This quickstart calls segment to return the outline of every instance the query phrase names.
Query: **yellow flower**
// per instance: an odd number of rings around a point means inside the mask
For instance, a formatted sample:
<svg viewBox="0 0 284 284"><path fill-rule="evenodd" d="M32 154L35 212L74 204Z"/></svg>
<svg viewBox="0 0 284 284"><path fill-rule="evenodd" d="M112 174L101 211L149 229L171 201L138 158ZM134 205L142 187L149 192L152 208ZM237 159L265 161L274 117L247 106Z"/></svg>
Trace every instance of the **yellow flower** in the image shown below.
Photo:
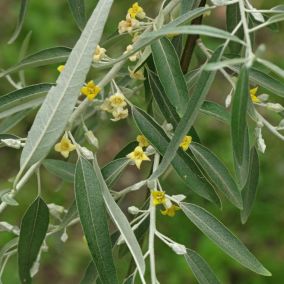
<svg viewBox="0 0 284 284"><path fill-rule="evenodd" d="M122 119L124 119L128 117L128 109L123 109L125 108L117 107L119 108L114 108L112 112L112 114L114 118L110 119L113 121L118 121Z"/></svg>
<svg viewBox="0 0 284 284"><path fill-rule="evenodd" d="M114 95L110 96L109 101L112 107L114 108L123 107L127 105L126 101L125 103L125 98L123 94L120 92L115 93Z"/></svg>
<svg viewBox="0 0 284 284"><path fill-rule="evenodd" d="M128 14L129 14L131 18L136 18L136 17L140 19L146 18L145 17L145 13L142 7L140 6L139 6L138 2L137 2L133 4L131 8L128 9Z"/></svg>
<svg viewBox="0 0 284 284"><path fill-rule="evenodd" d="M106 50L105 48L101 48L98 44L95 50L95 52L93 56L93 61L95 62L99 61L105 57Z"/></svg>
<svg viewBox="0 0 284 284"><path fill-rule="evenodd" d="M171 205L171 206L165 209L166 210L161 210L161 214L164 215L166 215L170 217L174 217L176 213L176 211L180 210L180 207L179 207L175 205Z"/></svg>
<svg viewBox="0 0 284 284"><path fill-rule="evenodd" d="M130 18L132 17L127 17L126 20L123 20L119 22L118 26L118 30L119 34L121 34L125 32L132 33L132 31L136 29L140 26L140 22L135 19Z"/></svg>
<svg viewBox="0 0 284 284"><path fill-rule="evenodd" d="M190 136L185 136L182 141L180 145L180 147L184 150L182 151L186 151L189 147L189 145L190 145L192 141L192 137Z"/></svg>
<svg viewBox="0 0 284 284"><path fill-rule="evenodd" d="M255 88L250 89L250 96L253 103L260 103L261 101L256 95L258 88L259 87L255 87Z"/></svg>
<svg viewBox="0 0 284 284"><path fill-rule="evenodd" d="M69 153L75 150L76 146L73 144L72 144L70 140L67 136L68 135L64 135L59 143L56 144L54 148L56 150L54 151L60 152L63 157L67 158L69 157Z"/></svg>
<svg viewBox="0 0 284 284"><path fill-rule="evenodd" d="M64 69L65 65L61 65L57 67L58 72L60 72L61 73Z"/></svg>
<svg viewBox="0 0 284 284"><path fill-rule="evenodd" d="M84 95L88 98L88 100L92 101L98 94L101 90L101 88L99 86L95 85L93 81L92 80L88 82L85 86L81 88L81 93Z"/></svg>
<svg viewBox="0 0 284 284"><path fill-rule="evenodd" d="M150 161L149 157L145 154L142 148L143 147L137 146L134 150L134 151L127 155L127 159L128 158L134 161L138 169L140 169L140 168L142 161Z"/></svg>
<svg viewBox="0 0 284 284"><path fill-rule="evenodd" d="M149 146L149 142L148 141L144 135L139 135L136 137L136 141L140 144L138 145L143 148L144 147L145 147Z"/></svg>
<svg viewBox="0 0 284 284"><path fill-rule="evenodd" d="M153 203L154 205L158 205L162 204L166 201L165 192L161 191L152 191L151 194L153 199Z"/></svg>

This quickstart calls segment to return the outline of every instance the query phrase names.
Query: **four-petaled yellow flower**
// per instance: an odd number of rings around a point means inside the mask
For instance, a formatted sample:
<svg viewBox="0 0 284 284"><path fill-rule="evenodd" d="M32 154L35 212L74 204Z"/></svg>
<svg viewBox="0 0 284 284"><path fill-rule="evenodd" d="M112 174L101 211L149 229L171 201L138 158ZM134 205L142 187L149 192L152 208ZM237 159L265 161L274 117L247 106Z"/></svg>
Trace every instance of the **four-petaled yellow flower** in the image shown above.
<svg viewBox="0 0 284 284"><path fill-rule="evenodd" d="M110 104L113 108L118 108L118 107L122 108L126 106L127 104L125 100L125 98L123 94L120 92L115 93L114 95L110 96L109 100Z"/></svg>
<svg viewBox="0 0 284 284"><path fill-rule="evenodd" d="M250 96L253 103L260 103L261 101L256 95L258 88L259 87L255 87L255 88L250 89Z"/></svg>
<svg viewBox="0 0 284 284"><path fill-rule="evenodd" d="M75 150L76 146L73 144L71 142L67 135L64 135L59 143L56 144L54 148L55 150L56 151L61 153L61 154L64 158L68 158L69 157L69 153Z"/></svg>
<svg viewBox="0 0 284 284"><path fill-rule="evenodd" d="M127 159L128 158L134 161L138 169L140 169L140 168L142 161L150 161L149 157L145 154L142 148L143 147L137 146L134 150L134 151L127 155Z"/></svg>
<svg viewBox="0 0 284 284"><path fill-rule="evenodd" d="M151 193L153 200L153 204L156 205L164 204L166 201L165 192L161 191L152 191Z"/></svg>
<svg viewBox="0 0 284 284"><path fill-rule="evenodd" d="M174 217L176 213L176 211L180 210L180 207L177 206L172 204L172 205L164 210L161 210L161 214L164 215L171 216L169 217Z"/></svg>
<svg viewBox="0 0 284 284"><path fill-rule="evenodd" d="M142 7L140 6L139 6L138 2L137 2L133 4L131 8L128 9L128 14L129 14L131 18L136 18L136 17L140 19L146 18L145 17L145 13Z"/></svg>
<svg viewBox="0 0 284 284"><path fill-rule="evenodd" d="M139 135L136 137L136 141L140 144L138 145L143 148L143 147L147 147L149 146L149 142L148 141L144 135Z"/></svg>
<svg viewBox="0 0 284 284"><path fill-rule="evenodd" d="M61 73L64 69L65 65L61 65L57 67L57 71Z"/></svg>
<svg viewBox="0 0 284 284"><path fill-rule="evenodd" d="M85 86L81 88L81 93L87 97L88 99L88 100L92 101L98 94L101 90L102 89L98 86L91 80Z"/></svg>
<svg viewBox="0 0 284 284"><path fill-rule="evenodd" d="M189 147L189 145L190 145L192 141L192 137L190 136L185 136L182 141L180 145L180 147L184 150L182 151L186 151Z"/></svg>

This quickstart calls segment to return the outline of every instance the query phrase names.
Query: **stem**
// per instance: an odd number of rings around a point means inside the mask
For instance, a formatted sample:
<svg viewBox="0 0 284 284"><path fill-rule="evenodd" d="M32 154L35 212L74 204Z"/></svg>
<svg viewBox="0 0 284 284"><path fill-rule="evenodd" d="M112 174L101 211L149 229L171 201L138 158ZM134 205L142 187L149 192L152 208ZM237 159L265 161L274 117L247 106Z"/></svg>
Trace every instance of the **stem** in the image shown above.
<svg viewBox="0 0 284 284"><path fill-rule="evenodd" d="M149 206L150 218L149 239L149 248L150 264L151 282L152 284L156 284L157 280L156 276L155 261L154 242L155 235L156 229L156 207L153 202L153 197L154 196L150 195L150 202ZM154 159L153 168L152 172L155 172L159 165L160 156L159 154L155 154ZM157 184L157 179L156 181L155 179L155 184ZM156 188L157 185L154 187Z"/></svg>
<svg viewBox="0 0 284 284"><path fill-rule="evenodd" d="M250 31L248 25L245 9L245 6L243 0L239 0L239 5L241 20L243 27L245 37L246 45L247 43L246 52L246 57L247 61L246 66L249 67L252 65L254 54L253 54L251 42L250 37Z"/></svg>
<svg viewBox="0 0 284 284"><path fill-rule="evenodd" d="M187 38L184 49L182 54L181 61L180 63L183 74L186 74L191 61L194 49L197 41L199 37L199 35L191 35L187 37ZM199 25L202 23L203 15L200 16L192 21L192 25ZM206 3L206 0L202 0L200 3L199 7L204 7Z"/></svg>

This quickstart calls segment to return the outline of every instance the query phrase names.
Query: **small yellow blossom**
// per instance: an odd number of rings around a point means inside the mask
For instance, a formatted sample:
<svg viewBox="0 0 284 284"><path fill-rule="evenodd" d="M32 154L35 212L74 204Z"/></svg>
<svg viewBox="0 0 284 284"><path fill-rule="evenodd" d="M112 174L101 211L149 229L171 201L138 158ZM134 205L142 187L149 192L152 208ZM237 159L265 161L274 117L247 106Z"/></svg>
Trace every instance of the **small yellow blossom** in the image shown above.
<svg viewBox="0 0 284 284"><path fill-rule="evenodd" d="M99 86L95 85L93 81L92 80L90 81L86 84L87 85L81 88L81 93L87 97L88 99L88 100L92 101L98 94L101 90L101 88Z"/></svg>
<svg viewBox="0 0 284 284"><path fill-rule="evenodd" d="M58 72L60 72L61 73L64 69L65 65L61 65L57 67Z"/></svg>
<svg viewBox="0 0 284 284"><path fill-rule="evenodd" d="M172 205L164 210L161 210L161 213L162 215L166 215L170 217L174 217L176 213L176 211L180 210L180 207L177 206L172 204Z"/></svg>
<svg viewBox="0 0 284 284"><path fill-rule="evenodd" d="M211 10L206 11L203 15L205 16L203 17L207 17L211 15ZM207 3L205 6L205 8L209 8L210 7Z"/></svg>
<svg viewBox="0 0 284 284"><path fill-rule="evenodd" d="M110 104L113 108L123 107L127 105L127 103L126 103L124 95L120 92L115 93L114 95L110 96L109 100Z"/></svg>
<svg viewBox="0 0 284 284"><path fill-rule="evenodd" d="M136 141L140 144L138 145L143 148L143 147L147 147L149 146L149 142L148 141L144 135L139 135L136 137Z"/></svg>
<svg viewBox="0 0 284 284"><path fill-rule="evenodd" d="M131 18L136 18L136 17L140 19L144 19L146 15L142 7L140 6L139 6L138 2L135 2L132 6L132 7L128 9L128 14L129 14Z"/></svg>
<svg viewBox="0 0 284 284"><path fill-rule="evenodd" d="M140 55L140 54L141 53L137 52L135 53L130 56L129 55L129 59L132 63L133 62L137 61ZM128 45L126 49L123 54L126 54L133 50L133 45Z"/></svg>
<svg viewBox="0 0 284 284"><path fill-rule="evenodd" d="M75 150L76 146L73 144L72 144L70 140L67 136L68 135L64 135L59 143L56 144L54 148L56 150L54 151L60 152L63 157L67 158L69 157L69 153Z"/></svg>
<svg viewBox="0 0 284 284"><path fill-rule="evenodd" d="M152 191L151 194L153 199L153 203L154 205L158 205L162 204L166 201L165 192L161 191Z"/></svg>
<svg viewBox="0 0 284 284"><path fill-rule="evenodd" d="M95 50L95 52L93 56L93 61L95 62L99 61L105 57L106 50L105 48L101 48L98 44Z"/></svg>
<svg viewBox="0 0 284 284"><path fill-rule="evenodd" d="M110 119L113 121L118 121L124 119L128 117L128 109L123 109L125 108L117 107L119 108L114 108L112 112L112 114L114 118Z"/></svg>
<svg viewBox="0 0 284 284"><path fill-rule="evenodd" d="M121 34L125 32L131 33L140 26L140 22L135 19L133 19L129 17L127 17L126 20L123 20L119 22L118 26L118 30L119 34Z"/></svg>
<svg viewBox="0 0 284 284"><path fill-rule="evenodd" d="M132 79L139 80L145 80L144 74L144 70L145 69L141 68L139 70L135 72L129 69L129 74Z"/></svg>
<svg viewBox="0 0 284 284"><path fill-rule="evenodd" d="M192 141L192 137L190 136L185 136L182 141L180 145L179 146L184 150L182 151L186 151L189 147L189 145L190 145Z"/></svg>
<svg viewBox="0 0 284 284"><path fill-rule="evenodd" d="M145 154L142 148L143 147L137 146L134 150L134 151L127 155L127 159L128 158L134 161L138 169L140 169L140 168L142 161L150 161L149 157Z"/></svg>
<svg viewBox="0 0 284 284"><path fill-rule="evenodd" d="M256 95L258 88L259 87L255 87L255 88L250 89L250 96L253 103L260 103L261 101Z"/></svg>

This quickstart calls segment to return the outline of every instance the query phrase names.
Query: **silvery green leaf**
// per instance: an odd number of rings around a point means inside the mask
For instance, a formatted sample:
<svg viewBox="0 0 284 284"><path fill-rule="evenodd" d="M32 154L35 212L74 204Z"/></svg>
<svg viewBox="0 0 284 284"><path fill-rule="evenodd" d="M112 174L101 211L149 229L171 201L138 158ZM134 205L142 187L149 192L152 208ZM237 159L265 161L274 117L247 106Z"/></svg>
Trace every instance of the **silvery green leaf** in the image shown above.
<svg viewBox="0 0 284 284"><path fill-rule="evenodd" d="M188 218L211 240L217 245L226 253L237 261L244 266L258 274L266 276L271 276L271 274L256 258L236 236L229 230L217 219L210 213L201 207L194 204L188 203L180 203L180 207Z"/></svg>
<svg viewBox="0 0 284 284"><path fill-rule="evenodd" d="M85 6L84 0L68 0L69 6L76 23L80 30L83 30L86 23Z"/></svg>
<svg viewBox="0 0 284 284"><path fill-rule="evenodd" d="M247 220L252 210L253 205L256 197L258 181L259 179L259 161L257 152L254 146L251 150L250 159L249 169L249 173L246 184L242 190L243 204L243 210L241 210L241 220L243 224L246 223Z"/></svg>
<svg viewBox="0 0 284 284"><path fill-rule="evenodd" d="M80 92L80 89L83 85L92 62L92 55L100 39L113 1L111 0L100 0L95 9L79 39L72 51L68 59L64 69L60 74L55 87L52 87L47 96L35 119L27 138L26 144L22 153L20 163L22 171L28 167L44 158L58 139L62 133L73 110Z"/></svg>
<svg viewBox="0 0 284 284"><path fill-rule="evenodd" d="M22 283L31 283L31 275L30 271L32 267L38 256L41 247L47 232L49 221L49 213L48 208L44 201L39 197L37 197L27 210L22 220L20 231L19 241L18 246L18 260L19 272L20 278Z"/></svg>
<svg viewBox="0 0 284 284"><path fill-rule="evenodd" d="M137 240L134 234L126 217L114 200L110 193L102 175L96 159L95 159L93 163L95 172L99 178L100 186L102 186L104 200L109 213L113 221L120 232L122 237L127 245L132 255L137 267L142 282L145 283L144 277L145 267L145 263L143 255L141 249Z"/></svg>
<svg viewBox="0 0 284 284"><path fill-rule="evenodd" d="M12 129L13 128L19 123L24 120L24 118L30 114L31 112L31 110L23 110L23 111L16 113L8 117L7 117L1 121L0 126L0 133L5 133Z"/></svg>
<svg viewBox="0 0 284 284"><path fill-rule="evenodd" d="M33 107L37 106L43 102L45 95L50 89L54 84L40 83L41 84L31 85L18 90L13 91L7 94L0 96L0 118L6 117L23 110Z"/></svg>
<svg viewBox="0 0 284 284"><path fill-rule="evenodd" d="M185 258L188 265L197 279L198 283L203 284L218 284L220 283L218 279L216 277L211 268L208 264L198 253L193 250L189 249L187 249L187 254L184 255Z"/></svg>
<svg viewBox="0 0 284 284"><path fill-rule="evenodd" d="M249 0L247 0L246 3L248 7L251 11L250 12L252 16L253 16L255 20L261 23L265 22L265 20L262 14L255 8L250 4Z"/></svg>
<svg viewBox="0 0 284 284"><path fill-rule="evenodd" d="M186 83L179 63L179 59L177 54L171 42L165 38L161 38L163 39L156 40L151 46L154 61L159 78L163 86L165 92L170 102L176 109L180 116L184 113L189 97Z"/></svg>
<svg viewBox="0 0 284 284"><path fill-rule="evenodd" d="M0 78L16 71L18 71L31 67L35 67L42 66L50 64L59 63L65 62L70 54L71 50L70 48L64 47L52 47L54 48L50 48L39 51L33 54L29 55L22 59L19 63L0 73Z"/></svg>
<svg viewBox="0 0 284 284"><path fill-rule="evenodd" d="M262 64L268 68L277 75L278 75L283 78L284 78L284 70L278 66L269 61L266 61L268 60L258 58L257 61Z"/></svg>
<svg viewBox="0 0 284 284"><path fill-rule="evenodd" d="M187 105L186 110L184 114L176 128L174 135L171 140L163 157L162 161L155 172L150 176L150 179L154 179L158 177L163 174L175 156L176 153L183 138L188 132L193 125L201 107L211 86L213 82L215 77L216 71L211 71L203 70L200 76L196 87ZM220 60L221 47L216 49L209 62L216 62Z"/></svg>
<svg viewBox="0 0 284 284"><path fill-rule="evenodd" d="M29 0L21 0L21 4L20 11L18 19L16 28L12 36L8 42L8 44L10 44L14 42L17 38L20 33L21 30L23 25L25 16L27 11L28 5Z"/></svg>
<svg viewBox="0 0 284 284"><path fill-rule="evenodd" d="M243 208L241 194L233 178L226 167L224 165L218 158L217 156L204 146L193 141L190 145L190 149L195 157L199 164L207 174L211 182L215 185L218 190L222 191L228 200L237 207L241 209Z"/></svg>
<svg viewBox="0 0 284 284"><path fill-rule="evenodd" d="M113 259L111 243L108 226L107 214L102 193L103 189L103 185L100 181L101 176L95 171L91 163L87 159L80 157L77 162L75 173L75 190L76 202L80 219L83 229L93 261L95 264L99 275L103 283L110 284L118 283Z"/></svg>

